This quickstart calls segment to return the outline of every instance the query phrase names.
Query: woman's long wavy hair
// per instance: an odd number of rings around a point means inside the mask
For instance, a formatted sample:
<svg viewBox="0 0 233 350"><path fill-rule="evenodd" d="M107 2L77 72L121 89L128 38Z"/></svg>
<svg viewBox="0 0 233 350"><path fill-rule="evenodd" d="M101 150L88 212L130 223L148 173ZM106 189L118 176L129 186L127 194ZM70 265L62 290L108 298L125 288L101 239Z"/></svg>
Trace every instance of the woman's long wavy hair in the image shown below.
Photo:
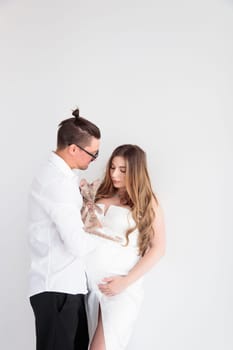
<svg viewBox="0 0 233 350"><path fill-rule="evenodd" d="M135 220L136 226L127 230L126 235L127 240L126 245L129 243L129 235L136 227L139 232L139 239L138 243L139 249L139 253L142 257L151 246L151 245L154 234L153 222L155 217L155 212L153 206L153 201L158 202L154 193L153 192L150 179L148 174L146 158L146 154L139 146L130 144L125 144L116 148L113 152L107 164L105 175L98 189L95 200L96 202L103 198L110 198L116 194L117 190L113 185L110 174L113 158L118 156L123 157L126 163L126 188L125 195L121 199L121 204L130 206L133 218Z"/></svg>

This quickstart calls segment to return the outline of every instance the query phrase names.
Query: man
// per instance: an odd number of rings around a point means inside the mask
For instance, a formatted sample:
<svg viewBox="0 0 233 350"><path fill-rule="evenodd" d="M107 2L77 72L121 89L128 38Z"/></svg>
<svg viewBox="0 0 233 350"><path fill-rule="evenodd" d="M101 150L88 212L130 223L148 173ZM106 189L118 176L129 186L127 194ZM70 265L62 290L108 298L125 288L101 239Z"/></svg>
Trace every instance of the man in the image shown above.
<svg viewBox="0 0 233 350"><path fill-rule="evenodd" d="M82 199L79 189L78 178L73 169L86 170L91 162L97 158L101 134L99 128L89 121L79 116L79 110L77 109L72 113L74 117L65 120L60 123L57 135L57 150L50 155L49 160L33 181L31 188L29 200L29 238L31 254L30 285L29 290L30 302L34 311L36 327L36 350L88 350L88 335L87 322L83 296L87 293L86 278L82 258L86 251L86 239L87 235L84 231L80 211L82 204Z"/></svg>

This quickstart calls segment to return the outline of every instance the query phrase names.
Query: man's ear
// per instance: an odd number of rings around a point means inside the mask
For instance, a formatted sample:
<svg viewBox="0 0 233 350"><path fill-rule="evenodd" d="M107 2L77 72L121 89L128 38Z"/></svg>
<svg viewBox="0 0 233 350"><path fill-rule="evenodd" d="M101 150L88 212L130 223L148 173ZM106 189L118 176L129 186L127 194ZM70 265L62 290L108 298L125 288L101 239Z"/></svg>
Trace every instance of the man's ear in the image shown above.
<svg viewBox="0 0 233 350"><path fill-rule="evenodd" d="M72 155L77 152L78 149L75 144L72 144L67 147L68 149L68 153L70 153Z"/></svg>

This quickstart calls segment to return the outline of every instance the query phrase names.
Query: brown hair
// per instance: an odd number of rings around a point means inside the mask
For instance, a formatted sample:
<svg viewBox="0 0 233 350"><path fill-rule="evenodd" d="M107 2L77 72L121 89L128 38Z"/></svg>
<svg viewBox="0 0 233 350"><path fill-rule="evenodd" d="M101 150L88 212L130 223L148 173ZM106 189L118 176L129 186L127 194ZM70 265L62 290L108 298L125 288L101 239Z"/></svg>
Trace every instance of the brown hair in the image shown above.
<svg viewBox="0 0 233 350"><path fill-rule="evenodd" d="M112 165L113 158L117 156L123 157L126 163L126 190L124 198L121 199L122 204L130 206L134 220L135 220L136 226L127 230L126 235L127 241L126 246L129 241L129 235L136 227L139 231L139 239L138 243L140 255L144 255L147 250L151 245L154 234L153 223L155 216L155 212L153 206L153 201L158 202L156 197L153 192L147 168L146 154L138 145L125 144L116 148L113 152L107 164L105 175L103 180L97 191L95 202L103 198L110 198L115 194L117 190L113 185L110 174L110 169Z"/></svg>
<svg viewBox="0 0 233 350"><path fill-rule="evenodd" d="M84 118L79 115L79 109L77 108L71 113L74 117L66 119L60 122L57 134L57 149L63 149L69 145L73 144L77 144L83 147L87 146L90 142L91 138L94 137L100 140L101 134L99 128L94 124L88 120Z"/></svg>

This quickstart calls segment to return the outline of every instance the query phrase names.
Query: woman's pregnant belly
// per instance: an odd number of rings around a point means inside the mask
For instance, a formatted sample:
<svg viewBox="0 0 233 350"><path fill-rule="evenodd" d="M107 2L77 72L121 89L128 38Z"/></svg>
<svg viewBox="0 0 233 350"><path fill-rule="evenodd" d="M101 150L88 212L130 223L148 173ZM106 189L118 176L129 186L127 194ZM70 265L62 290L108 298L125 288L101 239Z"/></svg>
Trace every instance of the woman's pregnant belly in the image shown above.
<svg viewBox="0 0 233 350"><path fill-rule="evenodd" d="M117 275L126 275L129 271L137 262L139 258L137 254L137 249L129 246L124 247L119 244L114 242L109 242L103 239L103 242L87 255L85 259L88 282L90 288L96 288L96 285L101 282L103 278L112 276Z"/></svg>

